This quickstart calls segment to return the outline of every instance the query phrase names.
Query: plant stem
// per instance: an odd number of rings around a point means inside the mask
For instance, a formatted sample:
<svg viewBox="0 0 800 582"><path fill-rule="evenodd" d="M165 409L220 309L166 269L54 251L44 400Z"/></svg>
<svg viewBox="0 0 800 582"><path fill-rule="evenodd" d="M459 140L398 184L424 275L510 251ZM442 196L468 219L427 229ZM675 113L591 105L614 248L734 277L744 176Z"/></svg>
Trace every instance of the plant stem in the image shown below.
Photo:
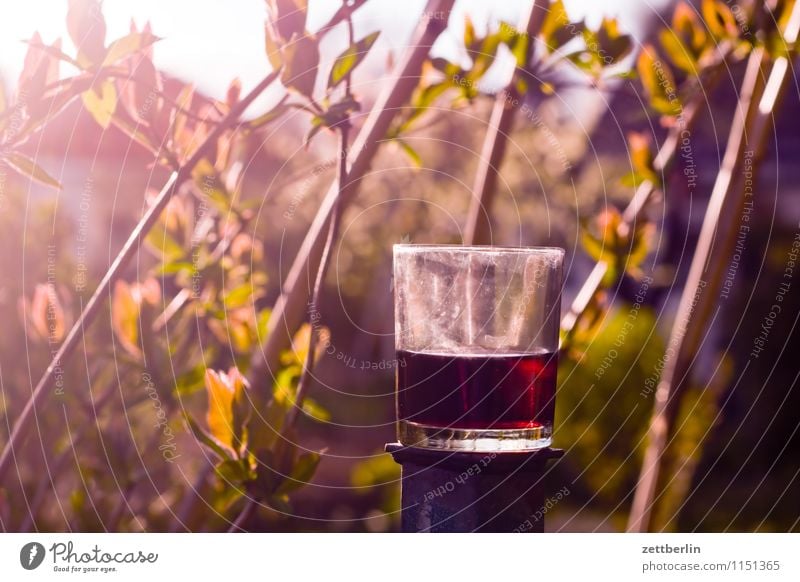
<svg viewBox="0 0 800 582"><path fill-rule="evenodd" d="M423 64L434 41L445 28L454 0L427 0L425 14L436 14L437 18L426 18L420 24L416 33L409 43L410 48L403 62L397 69L392 82L385 87L373 106L369 116L354 143L347 161L349 181L341 193L337 184L333 184L324 198L299 250L284 284L282 293L271 312L265 341L252 363L248 376L257 406L270 400L275 374L280 365L280 353L291 345L292 335L304 319L311 290L308 285L319 267L336 200L343 210L356 194L362 179L366 174L380 144L385 141L388 128L396 113L400 111L416 87Z"/></svg>
<svg viewBox="0 0 800 582"><path fill-rule="evenodd" d="M514 71L505 89L500 91L496 96L487 131L485 135L472 192L473 196L471 200L463 241L465 245L491 244L492 240L490 215L495 195L499 169L505 155L506 147L520 96L515 87L516 70ZM525 31L528 39L528 51L525 65L527 69L533 56L534 40L540 30L547 13L549 0L533 0L528 11L523 16L518 28Z"/></svg>
<svg viewBox="0 0 800 582"><path fill-rule="evenodd" d="M143 238L154 225L171 198L185 181L191 178L192 170L216 144L222 133L235 125L242 114L264 90L274 82L280 74L279 70L269 74L246 96L234 106L231 110L209 134L186 163L172 173L153 204L140 220L108 270L50 363L25 405L11 432L8 442L0 455L0 483L2 483L11 465L17 463L16 450L26 438L36 417L36 409L52 388L55 379L54 370L64 365L81 341L82 335L91 325L99 312L105 298L109 296L113 285L120 277L123 269L137 251Z"/></svg>
<svg viewBox="0 0 800 582"><path fill-rule="evenodd" d="M721 167L711 194L695 252L669 341L670 348L665 355L664 369L656 393L653 414L648 434L649 442L636 489L627 531L648 531L661 466L680 399L685 389L694 359L700 347L709 319L719 313L718 296L729 256L735 242L736 231L732 227L741 214L745 199L745 189L741 171L744 154L747 150L762 152L780 90L787 78L788 62L785 57L778 58L773 65L768 80L764 81L763 68L769 59L763 48L756 48L751 54ZM800 3L795 3L785 34L787 44L794 44L800 27Z"/></svg>

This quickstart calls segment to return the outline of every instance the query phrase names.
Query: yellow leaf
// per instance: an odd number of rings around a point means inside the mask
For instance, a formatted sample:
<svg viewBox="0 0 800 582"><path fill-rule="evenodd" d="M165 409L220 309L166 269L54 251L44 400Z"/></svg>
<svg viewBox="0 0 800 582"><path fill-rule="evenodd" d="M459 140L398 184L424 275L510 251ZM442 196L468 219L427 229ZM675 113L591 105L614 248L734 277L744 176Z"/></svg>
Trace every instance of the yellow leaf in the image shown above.
<svg viewBox="0 0 800 582"><path fill-rule="evenodd" d="M208 401L207 423L212 436L223 445L235 451L239 451L243 445L244 431L244 426L246 419L245 395L246 381L237 368L233 367L226 373L207 369L205 375L205 384L207 389Z"/></svg>
<svg viewBox="0 0 800 582"><path fill-rule="evenodd" d="M80 94L85 107L99 125L104 129L108 128L112 120L116 108L117 100L117 93L113 81L109 80L105 80L97 87L88 90Z"/></svg>
<svg viewBox="0 0 800 582"><path fill-rule="evenodd" d="M64 311L55 288L52 284L37 284L32 299L29 304L26 299L24 302L32 330L39 339L46 340L50 342L61 342L66 332L66 320Z"/></svg>
<svg viewBox="0 0 800 582"><path fill-rule="evenodd" d="M140 356L141 352L137 344L140 307L140 301L137 301L131 288L127 282L119 280L115 285L112 302L112 327L123 348L136 357Z"/></svg>

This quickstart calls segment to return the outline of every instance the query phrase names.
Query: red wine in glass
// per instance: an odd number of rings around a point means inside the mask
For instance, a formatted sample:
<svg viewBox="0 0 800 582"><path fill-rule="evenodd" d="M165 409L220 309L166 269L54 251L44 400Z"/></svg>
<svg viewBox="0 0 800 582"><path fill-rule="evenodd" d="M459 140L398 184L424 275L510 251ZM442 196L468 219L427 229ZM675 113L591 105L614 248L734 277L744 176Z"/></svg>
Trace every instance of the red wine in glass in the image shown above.
<svg viewBox="0 0 800 582"><path fill-rule="evenodd" d="M398 350L397 385L398 419L430 427L465 429L502 429L520 430L541 428L548 437L552 428L554 415L557 367L557 354L552 352L526 353L479 353L453 354L418 351Z"/></svg>

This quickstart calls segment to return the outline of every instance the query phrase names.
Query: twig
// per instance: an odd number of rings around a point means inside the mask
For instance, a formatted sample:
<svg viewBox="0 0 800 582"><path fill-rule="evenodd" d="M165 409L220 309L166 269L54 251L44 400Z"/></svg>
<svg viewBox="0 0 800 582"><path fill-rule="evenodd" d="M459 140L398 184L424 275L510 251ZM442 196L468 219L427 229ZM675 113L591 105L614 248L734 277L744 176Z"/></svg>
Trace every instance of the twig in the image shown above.
<svg viewBox="0 0 800 582"><path fill-rule="evenodd" d="M274 375L279 365L280 353L290 345L293 332L298 328L304 317L310 292L308 283L316 272L320 263L335 202L340 199L341 208L345 208L355 195L380 144L385 140L388 128L395 115L404 106L417 84L422 66L434 41L444 29L454 0L428 0L425 10L427 14L436 14L437 18L426 18L420 24L404 60L395 73L392 83L386 86L376 101L348 156L349 167L346 187L340 194L338 184L333 184L322 201L284 284L283 291L271 312L265 341L252 363L249 379L256 403L267 402L271 398Z"/></svg>
<svg viewBox="0 0 800 582"><path fill-rule="evenodd" d="M347 165L347 156L349 144L349 132L351 124L348 116L336 126L339 131L339 162L337 168L337 183L338 194L335 200L327 237L316 276L311 299L311 309L318 313L322 291L328 270L333 247L337 241L343 207L343 194L346 190L348 184ZM299 380L293 407L287 413L283 428L284 432L291 430L299 412L302 408L305 397L313 378L313 371L319 334L318 330L312 329L309 335L309 343L301 376ZM351 91L351 73L347 73L345 80L345 94L347 98L352 98ZM352 20L348 15L346 19L350 46L354 43Z"/></svg>
<svg viewBox="0 0 800 582"><path fill-rule="evenodd" d="M473 188L473 196L471 200L463 241L465 245L487 244L491 242L491 228L490 213L495 195L499 169L505 155L506 147L518 103L514 102L519 97L514 81L516 75L513 71L511 78L505 89L499 92L496 96L488 128L485 135ZM523 16L519 25L519 30L525 30L528 40L528 49L525 67L529 67L535 44L534 40L540 30L548 10L549 0L533 0L528 11Z"/></svg>
<svg viewBox="0 0 800 582"><path fill-rule="evenodd" d="M2 482L12 462L16 463L16 448L20 446L28 434L35 416L37 407L52 387L54 380L54 372L58 367L63 366L81 340L81 336L94 320L102 305L104 298L108 296L114 283L120 278L122 270L138 249L141 241L157 221L168 202L181 185L190 178L194 166L201 161L216 144L219 137L239 120L240 116L264 90L278 78L280 70L271 73L260 82L252 91L233 107L229 113L208 135L188 161L176 171L172 173L153 204L140 220L103 278L44 373L27 402L20 416L15 423L9 439L0 456L0 482Z"/></svg>
<svg viewBox="0 0 800 582"><path fill-rule="evenodd" d="M762 47L754 50L749 59L736 114L733 120L726 150L708 206L669 342L671 349L666 353L663 373L656 391L653 415L648 435L649 441L635 494L628 525L628 531L644 531L648 529L657 486L660 467L680 400L681 393L685 390L693 359L700 346L707 323L714 312L728 257L735 242L735 229L729 228L741 213L745 198L745 187L740 173L744 151L748 148L755 152L761 152L771 123L774 109L781 89L787 77L789 63L785 56L776 59L765 84L762 68L769 58ZM790 46L796 41L800 27L800 3L795 3L784 35L786 43Z"/></svg>

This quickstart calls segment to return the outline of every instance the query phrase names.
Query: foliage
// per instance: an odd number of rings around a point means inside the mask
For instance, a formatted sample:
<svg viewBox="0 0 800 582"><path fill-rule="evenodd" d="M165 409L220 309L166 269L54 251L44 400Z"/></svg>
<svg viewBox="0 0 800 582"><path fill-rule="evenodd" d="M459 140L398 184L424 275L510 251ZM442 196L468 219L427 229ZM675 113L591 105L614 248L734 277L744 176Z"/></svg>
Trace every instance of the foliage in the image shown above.
<svg viewBox="0 0 800 582"><path fill-rule="evenodd" d="M159 71L152 60L159 38L146 26L109 41L99 0L70 0L67 26L76 54L65 54L59 41L46 46L37 34L30 41L15 96L0 99L0 165L15 174L59 190L61 181L31 155L31 145L70 105L79 103L101 129L119 132L148 155L152 169L180 171L213 129L224 129L212 152L191 168L191 181L174 196L142 242L147 252L129 281L118 281L109 300L109 328L88 335L84 347L91 369L65 361L63 384L89 387L62 395L82 421L74 428L52 413L54 431L42 443L66 465L75 446L87 451L75 477L65 480L72 513L69 524L80 529L166 529L172 526L172 510L162 495L184 508L177 517L182 527L223 529L253 498L269 509L258 517L277 529L324 460L324 446L303 444L303 431L338 419L323 402L297 395L313 334L323 338L309 362L318 362L331 344L330 332L313 320L300 328L273 375L272 399L257 404L246 379L253 359L266 339L279 266L269 265L254 206L264 201L242 197L242 167L251 163L252 140L268 140L273 124L291 114L303 115L306 147L324 129L339 131L351 124L362 103L348 82L380 40L380 30L353 39L351 16L364 0L346 2L316 31L307 30L307 6L303 0L270 0L263 47L285 90L274 107L229 127L221 122L242 98L241 82L232 80L224 100L214 100ZM669 26L639 51L614 19L605 18L595 27L570 19L562 0L555 0L535 37L505 22L480 32L468 18L459 32L462 59L428 58L410 103L395 115L387 134L417 167L429 159L412 147L410 139L443 109L481 108L482 102L507 96L487 90L490 73L503 60L515 64L506 95L536 110L555 94L575 84L609 91L622 82L640 87L659 126L673 129L699 93L698 85L721 66L719 55L729 46L731 64L739 63L755 47L764 47L775 57L795 48L779 43L792 3L776 3L774 24L748 35L725 1L703 0L699 13L687 3L678 3ZM587 256L605 267L605 275L570 334L564 334L557 439L570 443L585 470L584 483L610 508L633 485L635 462L641 455L649 398L640 388L659 380L653 373L664 350L650 306L623 302L613 309L609 304L614 286L647 284L656 226L645 211L634 221L607 205L582 222L578 238ZM42 368L84 306L82 293L66 289L67 274L39 270L31 288L17 282L2 290L18 300L25 330L40 351L33 367ZM397 467L386 454L355 465L350 476L353 487L380 491L374 501L381 512L391 515L398 508ZM684 427L672 451L674 468L699 454L693 445L714 410L713 395L696 389L684 404ZM621 177L626 188L648 183L662 195L665 177L650 140L634 130L628 133L630 169ZM20 491L32 495L35 527L54 518L43 507L52 483L41 485L34 469L21 477ZM330 31L347 29L348 40L328 67L319 48ZM197 488L174 488L178 448L193 459L179 468L197 478ZM142 481L144 466L154 487L127 515L124 504ZM118 430L120 417L136 427L152 427L155 414L157 430L145 438ZM668 524L684 490L673 490L660 518ZM208 479L196 465L201 458L211 458L214 479ZM46 210L35 228L44 233L49 226L52 210ZM22 403L3 403L3 415L11 419ZM20 514L10 519L0 501L3 523L26 523ZM746 23L753 31L763 14L754 14ZM166 463L139 462L162 455ZM7 236L21 236L9 222ZM103 495L87 496L86 484ZM303 414L295 424L292 413L299 407ZM39 248L37 265L48 264ZM74 267L61 255L57 264ZM375 228L387 237L385 222Z"/></svg>

